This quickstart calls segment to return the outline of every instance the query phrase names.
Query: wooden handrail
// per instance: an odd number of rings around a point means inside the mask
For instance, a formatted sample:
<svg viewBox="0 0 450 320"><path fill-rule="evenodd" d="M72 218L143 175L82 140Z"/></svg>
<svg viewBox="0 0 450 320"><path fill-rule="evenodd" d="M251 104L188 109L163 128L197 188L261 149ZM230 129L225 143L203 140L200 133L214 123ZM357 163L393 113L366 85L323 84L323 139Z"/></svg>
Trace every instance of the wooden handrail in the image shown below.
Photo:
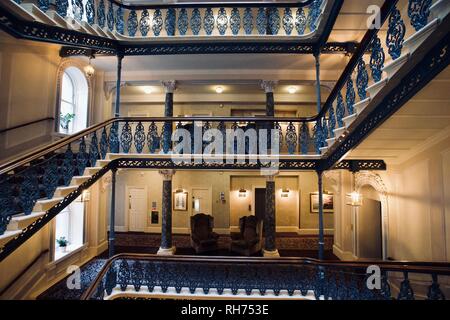
<svg viewBox="0 0 450 320"><path fill-rule="evenodd" d="M372 265L377 265L384 271L429 274L443 275L450 276L450 263L442 262L422 262L400 261L350 261L328 260L320 260L312 258L285 257L273 258L247 257L229 257L221 256L213 257L191 256L163 256L152 254L138 254L122 253L114 256L107 261L93 282L83 294L80 300L85 300L90 298L113 263L117 260L142 260L156 262L162 262L166 261L175 262L206 263L211 263L215 264L222 263L245 264L272 264L317 266L343 268L364 269Z"/></svg>
<svg viewBox="0 0 450 320"><path fill-rule="evenodd" d="M2 134L6 132L20 128L34 124L45 121L53 120L56 118L52 117L47 117L45 118L44 118L32 121L22 124L13 126L8 128L2 129L0 129L0 134Z"/></svg>

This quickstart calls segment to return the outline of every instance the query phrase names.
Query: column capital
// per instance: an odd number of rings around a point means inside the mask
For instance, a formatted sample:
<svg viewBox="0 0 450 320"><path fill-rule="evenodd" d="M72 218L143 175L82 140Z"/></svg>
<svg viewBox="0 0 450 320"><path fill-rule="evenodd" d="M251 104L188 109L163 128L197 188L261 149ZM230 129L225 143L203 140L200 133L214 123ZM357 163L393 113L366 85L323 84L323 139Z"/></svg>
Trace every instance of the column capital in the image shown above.
<svg viewBox="0 0 450 320"><path fill-rule="evenodd" d="M161 84L164 86L166 94L167 93L173 93L176 89L177 82L174 80L171 80L167 81L161 81Z"/></svg>
<svg viewBox="0 0 450 320"><path fill-rule="evenodd" d="M260 170L261 174L262 175L266 177L266 181L274 181L276 176L279 175L279 171L276 169L265 168Z"/></svg>
<svg viewBox="0 0 450 320"><path fill-rule="evenodd" d="M273 92L275 88L278 83L278 81L270 80L262 80L261 83L261 88L267 93L273 93Z"/></svg>
<svg viewBox="0 0 450 320"><path fill-rule="evenodd" d="M166 181L171 181L174 174L175 174L175 170L171 169L168 169L164 170L159 170L159 175L160 173L163 177L163 180Z"/></svg>

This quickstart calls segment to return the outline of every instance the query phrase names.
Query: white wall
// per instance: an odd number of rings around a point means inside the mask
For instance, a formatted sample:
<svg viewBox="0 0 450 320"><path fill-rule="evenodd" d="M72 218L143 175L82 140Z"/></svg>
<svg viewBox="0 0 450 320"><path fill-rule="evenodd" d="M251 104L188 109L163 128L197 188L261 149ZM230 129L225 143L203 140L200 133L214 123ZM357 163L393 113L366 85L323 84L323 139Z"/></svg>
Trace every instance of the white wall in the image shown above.
<svg viewBox="0 0 450 320"><path fill-rule="evenodd" d="M362 179L363 183L369 183L378 190L378 195L383 204L383 212L385 225L384 232L386 251L386 256L398 260L423 261L450 261L450 134L435 143L421 150L399 165L388 165L388 170L384 172L373 172L371 179ZM336 225L335 252L342 258L357 258L354 240L352 210L359 210L345 205L340 216L335 217L339 221ZM343 172L342 188L346 194L352 190L350 173Z"/></svg>

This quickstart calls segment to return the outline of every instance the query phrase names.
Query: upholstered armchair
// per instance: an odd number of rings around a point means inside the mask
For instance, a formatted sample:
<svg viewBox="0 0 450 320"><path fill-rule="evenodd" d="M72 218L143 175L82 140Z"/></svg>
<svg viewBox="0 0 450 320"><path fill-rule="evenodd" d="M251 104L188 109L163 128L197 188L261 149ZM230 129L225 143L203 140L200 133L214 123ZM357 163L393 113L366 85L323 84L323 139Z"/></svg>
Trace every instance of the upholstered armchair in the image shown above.
<svg viewBox="0 0 450 320"><path fill-rule="evenodd" d="M212 216L201 213L191 216L190 223L191 221L191 246L195 249L196 253L200 253L217 250L218 246L217 245L218 235L212 231L213 229L214 218Z"/></svg>
<svg viewBox="0 0 450 320"><path fill-rule="evenodd" d="M240 232L239 239L233 240L231 244L231 251L244 255L249 256L261 251L262 247L262 240L263 222L254 216L246 216L239 219Z"/></svg>

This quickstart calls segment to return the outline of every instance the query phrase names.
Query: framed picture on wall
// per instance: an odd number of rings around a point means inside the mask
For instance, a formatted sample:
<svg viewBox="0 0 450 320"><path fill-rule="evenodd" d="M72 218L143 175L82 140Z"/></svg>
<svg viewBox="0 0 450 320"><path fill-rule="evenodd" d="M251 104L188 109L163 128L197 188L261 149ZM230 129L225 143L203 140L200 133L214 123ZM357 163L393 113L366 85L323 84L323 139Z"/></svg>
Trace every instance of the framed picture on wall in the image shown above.
<svg viewBox="0 0 450 320"><path fill-rule="evenodd" d="M175 192L173 193L172 202L172 210L175 211L187 211L187 205L188 193L186 192Z"/></svg>
<svg viewBox="0 0 450 320"><path fill-rule="evenodd" d="M333 213L334 211L334 198L333 194L329 193L324 193L323 196L324 213ZM313 213L318 213L319 211L319 200L318 193L316 192L314 193L310 193L310 211Z"/></svg>

